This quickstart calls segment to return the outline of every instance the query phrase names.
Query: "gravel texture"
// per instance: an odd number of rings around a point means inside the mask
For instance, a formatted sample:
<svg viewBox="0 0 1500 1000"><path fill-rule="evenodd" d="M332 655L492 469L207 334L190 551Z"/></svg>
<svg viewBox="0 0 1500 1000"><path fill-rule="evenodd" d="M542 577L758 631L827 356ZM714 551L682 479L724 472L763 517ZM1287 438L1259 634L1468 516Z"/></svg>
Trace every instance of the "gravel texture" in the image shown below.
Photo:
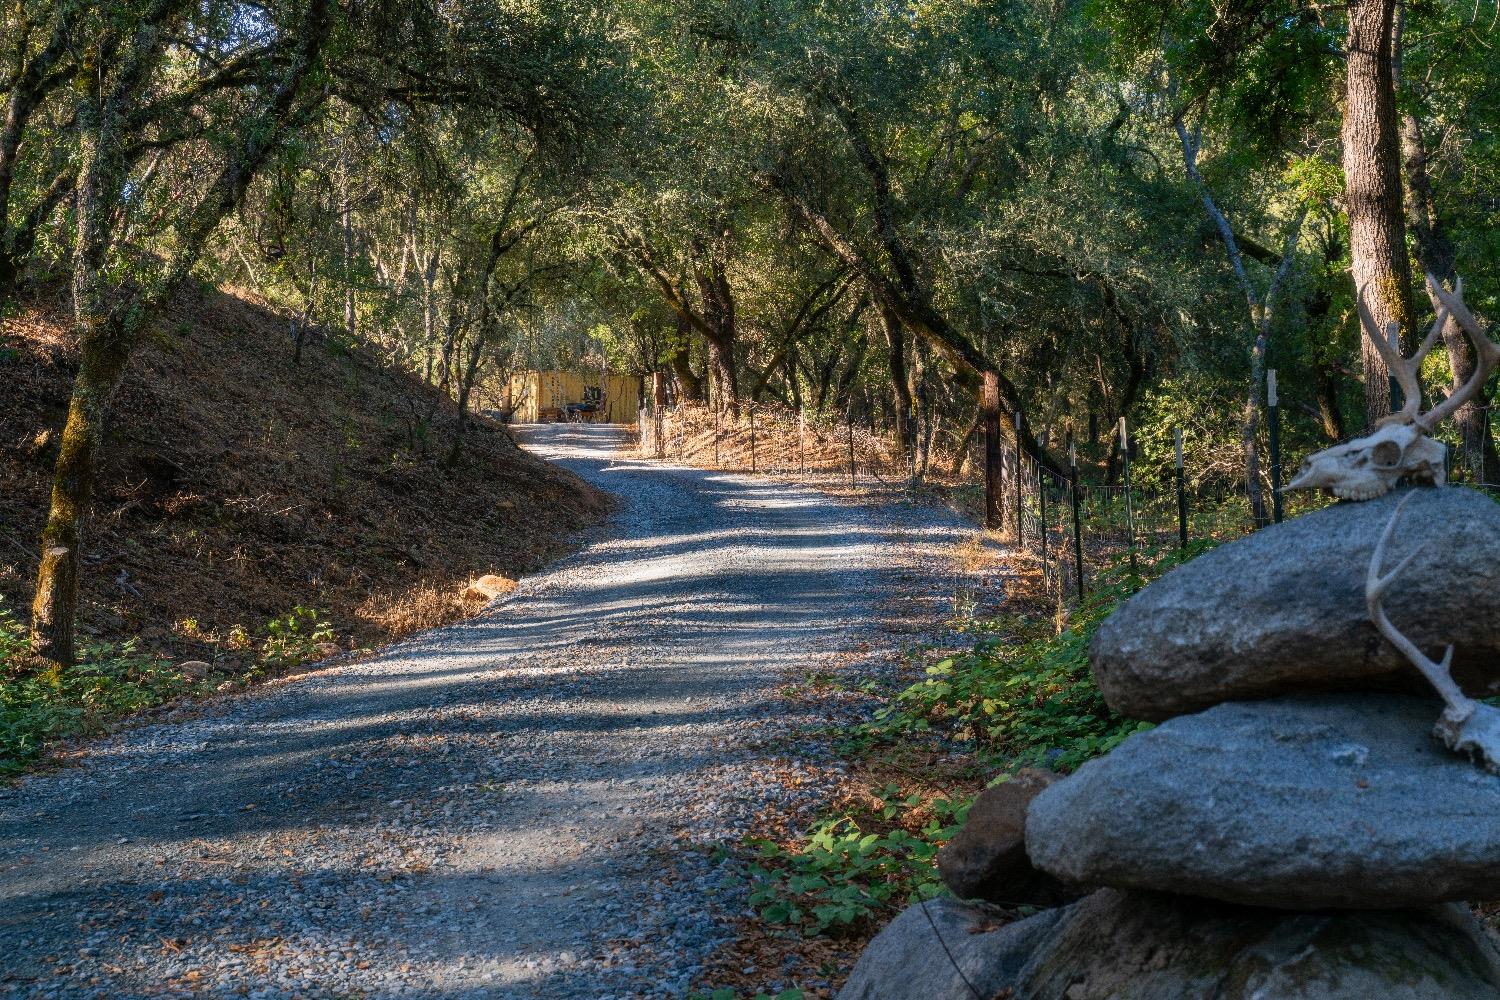
<svg viewBox="0 0 1500 1000"><path fill-rule="evenodd" d="M87 748L78 766L0 789L0 997L682 997L745 904L730 865L715 865L707 847L740 838L758 812L812 816L839 770L797 733L826 722L826 705L782 696L788 678L849 655L871 657L896 642L880 623L909 594L951 592L950 555L973 534L953 515L918 506L864 508L791 484L629 460L612 428L560 425L527 431L528 446L619 496L622 509L592 543L475 618L357 660L217 700L189 720L134 728Z"/></svg>

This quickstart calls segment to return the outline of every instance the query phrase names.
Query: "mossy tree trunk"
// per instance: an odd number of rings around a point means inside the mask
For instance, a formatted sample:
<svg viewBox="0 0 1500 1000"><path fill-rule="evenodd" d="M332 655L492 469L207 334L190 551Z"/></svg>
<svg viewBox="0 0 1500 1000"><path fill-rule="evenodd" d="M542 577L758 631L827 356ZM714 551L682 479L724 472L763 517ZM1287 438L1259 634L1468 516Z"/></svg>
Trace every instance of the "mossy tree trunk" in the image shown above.
<svg viewBox="0 0 1500 1000"><path fill-rule="evenodd" d="M329 33L329 0L311 0L297 26L296 43L279 77L267 80L266 102L243 122L240 137L225 150L221 165L200 199L184 205L174 227L177 238L172 256L128 279L114 273L125 265L111 262L114 223L129 166L125 152L127 120L149 87L172 22L188 6L179 0L158 0L128 36L109 37L83 53L75 76L77 153L74 197L76 222L72 289L81 356L58 457L32 607L31 637L37 657L56 669L74 663L81 555L111 399L119 386L140 333L183 283L221 220L240 204L250 183L288 127L301 123L322 101L324 94L301 100Z"/></svg>
<svg viewBox="0 0 1500 1000"><path fill-rule="evenodd" d="M109 404L123 377L130 353L129 334L112 322L100 329L93 330L83 344L83 359L75 381L55 470L48 517L42 538L42 553L32 610L32 640L36 654L51 666L66 667L75 662L75 623L79 600L80 550L87 524Z"/></svg>
<svg viewBox="0 0 1500 1000"><path fill-rule="evenodd" d="M1398 323L1404 343L1411 347L1415 329L1411 271L1407 248L1401 168L1401 151L1393 68L1393 32L1397 0L1351 0L1348 17L1346 96L1343 129L1343 163L1346 183L1345 200L1350 238L1351 272L1357 292L1364 295L1378 330L1365 332L1361 339L1367 424L1373 425L1393 409L1387 368L1369 338L1392 322Z"/></svg>

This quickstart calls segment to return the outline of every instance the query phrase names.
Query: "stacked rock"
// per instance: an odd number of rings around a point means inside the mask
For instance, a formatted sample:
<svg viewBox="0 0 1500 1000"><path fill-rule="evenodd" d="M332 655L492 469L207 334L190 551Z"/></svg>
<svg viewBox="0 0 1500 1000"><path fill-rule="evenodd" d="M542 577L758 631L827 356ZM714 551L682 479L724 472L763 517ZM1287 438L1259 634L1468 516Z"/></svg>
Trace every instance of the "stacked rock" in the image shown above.
<svg viewBox="0 0 1500 1000"><path fill-rule="evenodd" d="M1095 677L1112 708L1129 717L1162 722L1062 780L1030 782L999 794L1024 810L1024 846L1035 872L995 848L978 805L943 869L957 895L1012 901L1022 888L1058 884L1096 888L1080 901L1003 925L985 908L949 901L913 907L870 944L840 1000L1011 996L1016 1000L1167 1000L1198 997L1447 1000L1500 997L1500 951L1462 901L1500 899L1500 779L1438 745L1429 735L1442 707L1420 674L1376 632L1365 604L1365 581L1374 548L1402 497L1410 493L1389 559L1419 551L1384 601L1391 620L1423 650L1455 645L1453 675L1470 695L1485 696L1500 687L1500 507L1475 491L1417 487L1370 502L1337 504L1211 551L1143 589L1102 625L1090 650ZM976 879L974 863L1005 856L1004 866Z"/></svg>

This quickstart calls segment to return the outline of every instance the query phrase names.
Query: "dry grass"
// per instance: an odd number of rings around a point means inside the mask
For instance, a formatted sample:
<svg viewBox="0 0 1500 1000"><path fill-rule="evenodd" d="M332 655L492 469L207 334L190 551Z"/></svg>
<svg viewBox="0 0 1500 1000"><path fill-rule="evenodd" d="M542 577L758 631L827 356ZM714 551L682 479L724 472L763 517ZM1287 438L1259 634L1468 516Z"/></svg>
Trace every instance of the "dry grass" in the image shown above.
<svg viewBox="0 0 1500 1000"><path fill-rule="evenodd" d="M366 352L316 340L306 345L302 364L294 365L284 319L262 303L210 289L185 290L146 340L115 399L84 553L82 627L103 638L141 637L145 647L179 659L235 659L239 651L205 637L232 635L236 626L256 637L269 619L300 605L318 608L345 646L373 646L420 629L449 622L483 605L462 596L475 577L492 573L514 577L536 570L566 550L577 531L599 521L610 501L576 477L524 453L500 426L476 417L462 462L450 469L444 461L456 429L457 411L445 397ZM58 438L77 360L62 296L36 298L0 324L0 378L8 396L0 412L0 595L14 610L27 607Z"/></svg>
<svg viewBox="0 0 1500 1000"><path fill-rule="evenodd" d="M489 598L475 594L467 588L460 588L423 581L401 592L373 594L355 610L355 615L392 639L445 625L473 615L488 603Z"/></svg>

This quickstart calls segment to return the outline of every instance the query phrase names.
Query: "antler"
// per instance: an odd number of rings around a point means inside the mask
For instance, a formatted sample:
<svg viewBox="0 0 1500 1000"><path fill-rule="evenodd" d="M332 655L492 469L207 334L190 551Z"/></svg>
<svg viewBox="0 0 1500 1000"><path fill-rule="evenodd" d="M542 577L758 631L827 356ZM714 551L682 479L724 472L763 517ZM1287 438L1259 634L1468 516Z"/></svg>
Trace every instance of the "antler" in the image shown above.
<svg viewBox="0 0 1500 1000"><path fill-rule="evenodd" d="M1379 632L1410 660L1439 693L1446 705L1432 733L1451 750L1468 755L1494 774L1500 774L1500 710L1468 698L1451 677L1451 666L1454 648L1448 645L1441 661L1433 661L1393 625L1383 608L1383 597L1396 578L1422 550L1412 552L1387 574L1381 571L1386 551L1407 502L1412 498L1408 495L1399 502L1375 549L1367 574L1366 587L1366 603L1372 620Z"/></svg>
<svg viewBox="0 0 1500 1000"><path fill-rule="evenodd" d="M1453 647L1449 645L1441 662L1435 662L1428 657L1390 621L1383 607L1383 598L1397 577L1423 551L1419 548L1408 555L1388 573L1382 574L1381 568L1389 542L1393 535L1405 506L1410 499L1409 495L1398 503L1392 517L1377 544L1368 570L1366 584L1366 602L1370 616L1380 633L1410 660L1436 688L1450 710L1470 714L1474 702L1465 696L1452 679L1450 671Z"/></svg>
<svg viewBox="0 0 1500 1000"><path fill-rule="evenodd" d="M1364 287L1358 290L1356 302L1359 314L1368 335L1401 389L1403 400L1402 409L1386 418L1383 422L1420 423L1421 386L1419 378L1420 369L1427 355L1438 340L1449 314L1446 302L1440 307L1436 320L1415 355L1409 360L1401 354L1399 325L1394 322L1388 323L1383 336L1365 301Z"/></svg>
<svg viewBox="0 0 1500 1000"><path fill-rule="evenodd" d="M1430 430L1479 393L1490 375L1500 364L1500 345L1491 340L1476 318L1463 302L1463 287L1461 278L1455 282L1454 291L1448 291L1429 273L1426 277L1429 289L1441 306L1439 314L1440 320L1450 313L1464 330L1475 349L1476 365L1470 379L1457 388L1443 401L1415 421L1425 430Z"/></svg>

